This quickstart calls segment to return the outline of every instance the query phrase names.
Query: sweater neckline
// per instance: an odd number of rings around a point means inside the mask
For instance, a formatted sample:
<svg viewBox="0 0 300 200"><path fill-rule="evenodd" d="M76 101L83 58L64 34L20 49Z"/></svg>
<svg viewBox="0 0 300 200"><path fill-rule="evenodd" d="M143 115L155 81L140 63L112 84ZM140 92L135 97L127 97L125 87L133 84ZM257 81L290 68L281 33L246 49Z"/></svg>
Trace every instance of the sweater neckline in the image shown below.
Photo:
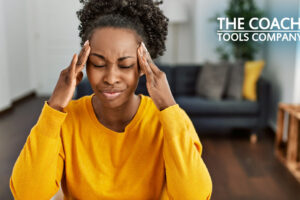
<svg viewBox="0 0 300 200"><path fill-rule="evenodd" d="M127 131L132 129L140 120L142 117L144 109L146 105L145 96L141 94L139 94L139 95L141 99L138 109L133 118L126 126L123 132L120 132L114 131L105 126L97 119L92 103L92 97L96 94L94 93L90 95L89 95L87 99L87 106L89 115L94 124L101 130L104 131L109 134L114 135L124 135Z"/></svg>

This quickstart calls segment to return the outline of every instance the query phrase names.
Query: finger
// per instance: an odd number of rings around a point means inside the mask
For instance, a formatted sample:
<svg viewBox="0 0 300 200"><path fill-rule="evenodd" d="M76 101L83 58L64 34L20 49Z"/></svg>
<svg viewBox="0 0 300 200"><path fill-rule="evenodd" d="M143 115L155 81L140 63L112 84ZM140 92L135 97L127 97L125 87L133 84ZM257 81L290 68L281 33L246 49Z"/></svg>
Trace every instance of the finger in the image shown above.
<svg viewBox="0 0 300 200"><path fill-rule="evenodd" d="M69 67L70 72L73 74L75 72L76 64L78 60L78 57L76 53L73 55L73 57L71 63Z"/></svg>
<svg viewBox="0 0 300 200"><path fill-rule="evenodd" d="M77 66L81 65L82 56L84 52L85 48L85 45L81 50L78 56L78 60L76 64Z"/></svg>
<svg viewBox="0 0 300 200"><path fill-rule="evenodd" d="M154 75L151 69L145 59L146 58L142 56L142 49L139 49L139 56L138 54L139 63L143 72L145 73L146 77L147 85L151 86L152 84L153 86L154 80Z"/></svg>
<svg viewBox="0 0 300 200"><path fill-rule="evenodd" d="M146 77L153 76L153 73L147 62L145 57L142 52L142 48L139 48L138 53L139 51L138 56L138 58L140 66L143 72L145 73Z"/></svg>
<svg viewBox="0 0 300 200"><path fill-rule="evenodd" d="M146 60L145 56L143 57L141 57L142 63L142 65L140 66L142 66L146 76L147 84L148 86L152 87L155 83L155 75L151 69L147 61Z"/></svg>
<svg viewBox="0 0 300 200"><path fill-rule="evenodd" d="M83 54L81 58L81 64L79 65L77 65L76 70L76 74L80 71L82 71L85 66L87 60L89 56L91 48L89 47L91 46L87 46L87 47Z"/></svg>
<svg viewBox="0 0 300 200"><path fill-rule="evenodd" d="M144 54L149 65L151 69L155 74L159 74L161 71L154 63L149 52L146 47L144 43L142 41L143 50Z"/></svg>
<svg viewBox="0 0 300 200"><path fill-rule="evenodd" d="M139 45L137 47L137 52L138 66L138 70L141 75L144 75L145 73L143 69L142 69L140 65L141 65L140 62L141 64L140 57L140 49L141 43L139 43Z"/></svg>
<svg viewBox="0 0 300 200"><path fill-rule="evenodd" d="M77 66L81 66L83 63L84 56L87 50L89 45L89 41L87 40L84 44L84 45L81 50L79 54L78 59Z"/></svg>

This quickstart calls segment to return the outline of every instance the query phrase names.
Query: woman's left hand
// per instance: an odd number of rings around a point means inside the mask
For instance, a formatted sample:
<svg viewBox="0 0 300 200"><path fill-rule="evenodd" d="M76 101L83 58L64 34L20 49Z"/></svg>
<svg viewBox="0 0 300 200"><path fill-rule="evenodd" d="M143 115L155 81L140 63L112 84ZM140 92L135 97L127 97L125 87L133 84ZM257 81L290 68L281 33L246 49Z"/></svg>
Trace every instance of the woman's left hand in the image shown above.
<svg viewBox="0 0 300 200"><path fill-rule="evenodd" d="M152 60L150 55L145 46L143 42L142 42L138 49L138 58L139 64L143 73L145 73L147 82L146 83L147 89L150 96L159 110L163 110L170 106L175 105L176 103L170 89L165 72L161 71L154 63Z"/></svg>

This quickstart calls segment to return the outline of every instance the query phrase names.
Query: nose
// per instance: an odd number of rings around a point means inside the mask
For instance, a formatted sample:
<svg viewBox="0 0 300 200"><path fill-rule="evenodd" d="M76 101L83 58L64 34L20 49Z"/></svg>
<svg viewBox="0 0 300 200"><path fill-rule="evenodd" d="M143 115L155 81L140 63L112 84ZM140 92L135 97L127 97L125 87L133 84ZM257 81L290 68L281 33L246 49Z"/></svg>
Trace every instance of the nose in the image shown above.
<svg viewBox="0 0 300 200"><path fill-rule="evenodd" d="M119 72L116 66L112 65L110 66L108 66L105 71L104 79L103 79L105 83L111 85L115 84L119 82Z"/></svg>

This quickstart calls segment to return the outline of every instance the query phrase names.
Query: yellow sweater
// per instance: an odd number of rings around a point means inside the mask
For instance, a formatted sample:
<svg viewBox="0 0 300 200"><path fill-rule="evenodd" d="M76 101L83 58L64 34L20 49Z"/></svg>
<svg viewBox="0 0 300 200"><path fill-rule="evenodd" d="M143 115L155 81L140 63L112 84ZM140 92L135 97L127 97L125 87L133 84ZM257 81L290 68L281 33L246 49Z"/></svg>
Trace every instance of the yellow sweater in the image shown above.
<svg viewBox="0 0 300 200"><path fill-rule="evenodd" d="M10 187L15 199L34 200L48 200L57 192L61 183L66 200L72 199L89 200L97 199L114 200L142 200L151 199L200 200L210 199L212 188L212 182L208 171L201 157L202 147L192 123L186 113L177 104L159 111L150 97L141 95L141 102L136 114L123 133L117 133L107 128L98 121L94 112L91 102L92 95L71 101L62 113L52 108L45 102L39 118L36 124L32 129L22 150L15 164L10 181Z"/></svg>

